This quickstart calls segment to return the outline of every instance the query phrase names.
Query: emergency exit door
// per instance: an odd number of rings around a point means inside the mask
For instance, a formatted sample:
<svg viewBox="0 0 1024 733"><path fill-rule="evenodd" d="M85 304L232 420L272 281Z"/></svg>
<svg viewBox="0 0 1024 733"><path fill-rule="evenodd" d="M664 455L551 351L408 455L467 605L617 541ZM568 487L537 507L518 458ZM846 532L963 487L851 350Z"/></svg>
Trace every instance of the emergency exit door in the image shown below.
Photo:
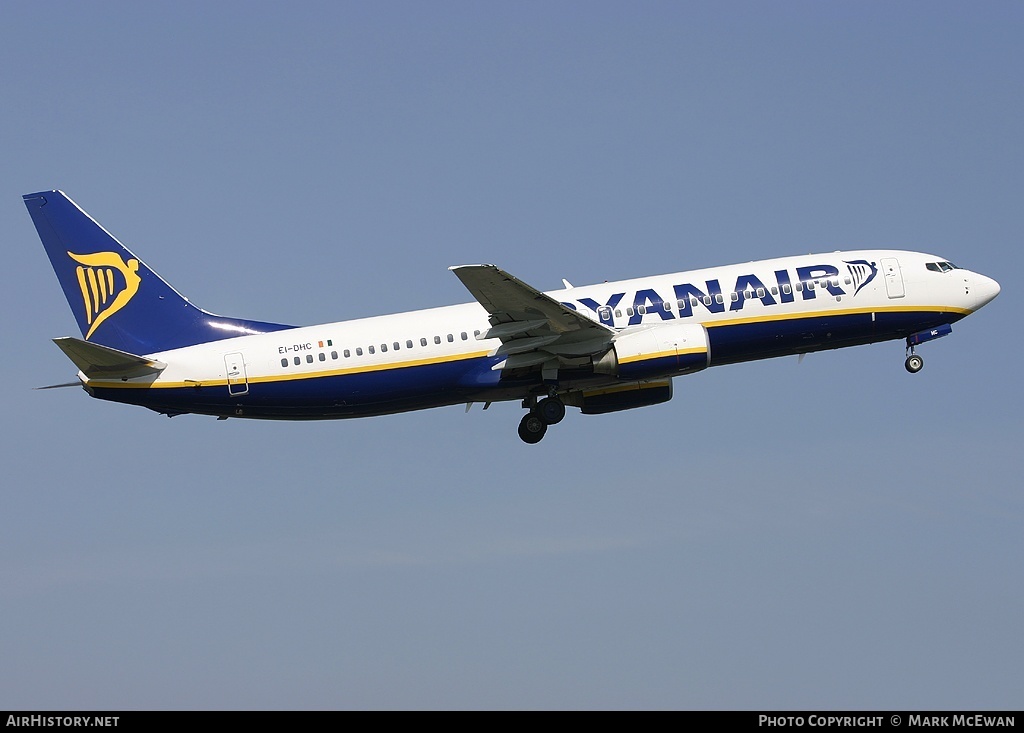
<svg viewBox="0 0 1024 733"><path fill-rule="evenodd" d="M230 395L245 395L248 391L248 387L244 361L241 353L229 353L224 356L228 390Z"/></svg>

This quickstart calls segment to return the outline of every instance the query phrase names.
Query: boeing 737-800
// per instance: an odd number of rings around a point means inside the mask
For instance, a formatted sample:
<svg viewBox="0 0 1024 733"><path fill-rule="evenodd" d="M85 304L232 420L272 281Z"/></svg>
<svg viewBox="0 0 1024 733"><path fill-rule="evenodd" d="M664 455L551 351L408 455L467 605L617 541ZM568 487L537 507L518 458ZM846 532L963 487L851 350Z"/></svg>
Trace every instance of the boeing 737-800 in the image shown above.
<svg viewBox="0 0 1024 733"><path fill-rule="evenodd" d="M993 300L1001 289L993 279L958 267L942 257L910 251L870 250L796 256L578 287L543 293L491 264L450 267L476 301L472 303L305 327L217 316L191 304L59 190L24 195L25 202L84 338L62 337L54 341L79 369L78 382L93 397L146 407L170 416L190 413L228 417L298 420L373 416L441 406L516 400L527 410L518 427L521 439L536 444L572 405L586 414L599 414L663 403L672 397L673 378L715 366L905 338L907 371L915 374L924 364L915 347L951 332L951 325Z"/></svg>

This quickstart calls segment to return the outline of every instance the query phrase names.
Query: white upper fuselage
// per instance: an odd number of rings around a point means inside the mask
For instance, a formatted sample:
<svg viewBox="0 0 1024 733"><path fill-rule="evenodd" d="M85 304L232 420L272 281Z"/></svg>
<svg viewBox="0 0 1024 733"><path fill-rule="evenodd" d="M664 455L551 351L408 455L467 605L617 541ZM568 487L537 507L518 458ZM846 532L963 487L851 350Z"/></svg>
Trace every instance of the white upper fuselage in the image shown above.
<svg viewBox="0 0 1024 733"><path fill-rule="evenodd" d="M915 252L871 250L797 256L550 291L548 295L588 318L618 330L661 324L683 318L712 330L721 325L783 321L821 314L877 313L939 311L965 316L993 299L1000 289L993 279L962 269L930 271L926 264L946 262L940 257ZM498 339L478 340L476 335L489 329L488 312L476 302L233 338L150 355L168 366L160 375L131 381L133 386L172 387L225 384L228 378L225 354L242 353L248 383L274 382L395 369L492 355L502 345ZM855 262L876 263L878 272L857 275ZM895 260L898 266L893 276L886 275L879 263Z"/></svg>

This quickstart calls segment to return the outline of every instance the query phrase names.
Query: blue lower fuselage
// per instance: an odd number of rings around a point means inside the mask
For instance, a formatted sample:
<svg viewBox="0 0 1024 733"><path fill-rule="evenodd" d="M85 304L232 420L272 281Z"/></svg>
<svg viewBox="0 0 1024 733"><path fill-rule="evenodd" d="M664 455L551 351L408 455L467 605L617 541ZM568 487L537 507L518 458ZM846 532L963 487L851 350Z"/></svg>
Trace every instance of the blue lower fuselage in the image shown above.
<svg viewBox="0 0 1024 733"><path fill-rule="evenodd" d="M329 419L378 415L476 401L518 400L546 390L536 371L519 375L492 369L502 358L490 356L387 369L268 381L254 380L230 392L227 385L146 388L89 386L90 393L97 398L147 407L171 415L189 413L267 419ZM924 310L821 314L811 317L732 323L725 321L707 324L712 366L819 351L903 338L920 331L960 320L962 312ZM581 388L607 385L615 379L583 369L560 373L560 386L570 383Z"/></svg>

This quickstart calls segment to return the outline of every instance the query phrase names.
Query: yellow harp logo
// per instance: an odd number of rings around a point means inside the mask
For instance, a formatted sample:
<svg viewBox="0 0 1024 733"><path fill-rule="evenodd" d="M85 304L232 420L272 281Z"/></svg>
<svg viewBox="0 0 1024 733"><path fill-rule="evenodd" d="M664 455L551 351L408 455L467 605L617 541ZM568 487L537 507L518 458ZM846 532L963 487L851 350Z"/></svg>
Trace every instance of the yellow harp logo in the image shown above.
<svg viewBox="0 0 1024 733"><path fill-rule="evenodd" d="M85 337L87 341L102 322L123 308L138 291L141 280L137 273L139 266L138 260L133 258L125 263L118 253L106 252L82 255L70 252L66 253L75 261L79 263L76 272L83 299L86 318L89 329Z"/></svg>

